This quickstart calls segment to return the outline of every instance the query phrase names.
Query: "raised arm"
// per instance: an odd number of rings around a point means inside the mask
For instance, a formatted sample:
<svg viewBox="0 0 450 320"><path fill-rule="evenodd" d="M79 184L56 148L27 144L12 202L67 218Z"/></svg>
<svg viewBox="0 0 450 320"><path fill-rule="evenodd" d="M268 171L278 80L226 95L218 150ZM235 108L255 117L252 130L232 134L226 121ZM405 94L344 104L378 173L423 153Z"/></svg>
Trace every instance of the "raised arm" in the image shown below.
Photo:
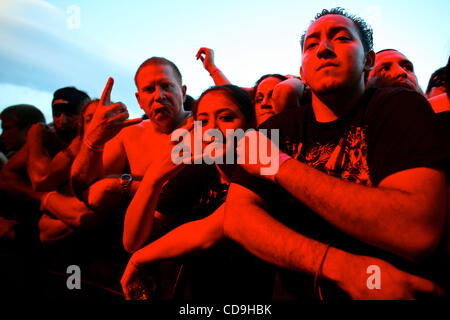
<svg viewBox="0 0 450 320"><path fill-rule="evenodd" d="M120 141L113 143L111 147L107 148L103 151L105 144L118 134L122 128L139 123L142 119L135 119L127 120L129 116L126 106L122 103L111 103L111 92L114 82L112 78L109 78L94 115L89 125L86 129L83 142L72 166L71 175L72 184L75 195L82 200L84 190L111 171L110 165L121 171L126 167L126 154ZM114 160L106 161L103 163L104 158Z"/></svg>
<svg viewBox="0 0 450 320"><path fill-rule="evenodd" d="M216 85L220 85L231 84L231 83L220 69L216 67L214 60L214 51L211 49L205 47L201 47L198 51L196 55L197 61L199 58L202 62L205 69L209 73L213 80L215 84Z"/></svg>
<svg viewBox="0 0 450 320"><path fill-rule="evenodd" d="M149 241L154 229L154 215L161 191L164 183L181 171L186 166L183 163L175 164L172 159L172 152L176 142L174 141L168 141L167 145L158 151L158 155L153 160L147 169L141 182L127 210L124 222L123 243L126 250L131 253L140 248ZM176 129L184 135L188 133L193 127L193 121L189 120L182 128Z"/></svg>
<svg viewBox="0 0 450 320"><path fill-rule="evenodd" d="M62 184L67 182L69 178L70 170L73 161L79 149L81 141L78 136L74 138L69 146L58 153L52 158L51 157L45 145L45 135L52 134L47 132L45 126L39 123L32 126L28 132L28 136L27 138L29 149L29 157L27 163L27 171L33 187L33 190L43 192L53 190Z"/></svg>
<svg viewBox="0 0 450 320"><path fill-rule="evenodd" d="M435 294L442 294L442 290L434 283L399 270L383 260L365 256L359 256L331 247L327 250L327 245L299 234L282 224L267 213L264 208L264 202L259 196L242 186L232 183L230 187L225 205L224 234L237 242L256 256L272 264L295 271L308 274L312 276L319 272L323 278L331 281L345 291L354 299L413 299L415 291L420 291ZM378 265L384 278L381 290L369 290L367 286L367 268L372 265Z"/></svg>
<svg viewBox="0 0 450 320"><path fill-rule="evenodd" d="M0 172L0 190L15 198L23 201L36 200L40 200L42 193L34 191L30 182L26 177L27 174L26 169L28 158L28 147L26 143L8 162L4 168Z"/></svg>
<svg viewBox="0 0 450 320"><path fill-rule="evenodd" d="M291 78L281 82L274 87L271 99L273 102L274 107L277 114L283 111L287 107L300 107L300 102L303 95L304 90L304 86L300 79L295 78Z"/></svg>

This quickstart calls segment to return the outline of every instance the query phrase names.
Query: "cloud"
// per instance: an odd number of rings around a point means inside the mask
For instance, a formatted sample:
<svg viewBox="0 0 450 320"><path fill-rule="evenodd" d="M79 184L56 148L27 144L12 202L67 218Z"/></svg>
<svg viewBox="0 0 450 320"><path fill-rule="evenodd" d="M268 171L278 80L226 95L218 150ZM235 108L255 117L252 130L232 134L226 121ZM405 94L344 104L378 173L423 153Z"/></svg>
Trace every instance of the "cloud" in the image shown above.
<svg viewBox="0 0 450 320"><path fill-rule="evenodd" d="M2 83L14 85L20 87L27 87L33 90L53 93L56 89L66 86L75 86L87 92L94 97L100 96L108 77L113 76L116 80L116 86L112 94L124 102L130 107L130 114L141 114L134 97L134 87L132 81L134 71L115 62L110 56L111 48L107 49L89 39L82 33L67 28L67 13L60 9L42 0L19 0L21 1L2 3L0 15L0 36L2 40L0 46L0 78Z"/></svg>

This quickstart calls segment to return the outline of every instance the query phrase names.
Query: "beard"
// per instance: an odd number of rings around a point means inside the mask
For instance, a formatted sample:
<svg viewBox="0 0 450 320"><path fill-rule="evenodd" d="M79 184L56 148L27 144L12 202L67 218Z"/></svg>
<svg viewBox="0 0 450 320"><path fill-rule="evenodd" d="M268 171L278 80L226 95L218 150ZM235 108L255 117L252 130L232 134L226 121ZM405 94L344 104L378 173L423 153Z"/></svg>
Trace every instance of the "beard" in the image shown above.
<svg viewBox="0 0 450 320"><path fill-rule="evenodd" d="M70 142L76 137L77 133L77 127L74 127L70 128L66 128L60 129L56 128L56 133L59 138L65 142L69 143Z"/></svg>

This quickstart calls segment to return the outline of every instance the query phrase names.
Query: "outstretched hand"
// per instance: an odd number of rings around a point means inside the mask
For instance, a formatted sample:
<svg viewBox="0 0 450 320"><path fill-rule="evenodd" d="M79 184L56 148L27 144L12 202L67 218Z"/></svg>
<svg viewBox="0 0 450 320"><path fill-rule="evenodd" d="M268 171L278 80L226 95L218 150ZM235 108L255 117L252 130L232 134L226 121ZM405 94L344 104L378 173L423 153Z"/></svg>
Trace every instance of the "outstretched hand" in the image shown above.
<svg viewBox="0 0 450 320"><path fill-rule="evenodd" d="M142 122L142 118L128 119L129 117L128 111L126 107L122 102L114 103L111 102L111 93L114 82L113 78L109 78L101 97L94 115L86 131L86 138L92 146L101 146L118 134L122 128Z"/></svg>
<svg viewBox="0 0 450 320"><path fill-rule="evenodd" d="M349 263L344 274L342 281L338 281L338 285L351 296L352 299L363 300L415 300L419 295L438 296L445 296L444 292L438 285L431 281L400 270L385 261L376 258L365 256L358 256L357 263L353 264ZM379 274L374 276L379 276L379 284L378 288L369 286L370 279L369 266L376 267Z"/></svg>
<svg viewBox="0 0 450 320"><path fill-rule="evenodd" d="M150 300L156 288L155 282L147 275L142 271L137 269L136 265L132 262L133 256L128 263L126 267L122 277L120 281L124 295L126 300Z"/></svg>
<svg viewBox="0 0 450 320"><path fill-rule="evenodd" d="M203 64L205 69L210 73L212 73L217 68L214 62L214 51L209 48L203 47L198 50L198 51L196 55L196 59L198 60L200 59L201 60Z"/></svg>

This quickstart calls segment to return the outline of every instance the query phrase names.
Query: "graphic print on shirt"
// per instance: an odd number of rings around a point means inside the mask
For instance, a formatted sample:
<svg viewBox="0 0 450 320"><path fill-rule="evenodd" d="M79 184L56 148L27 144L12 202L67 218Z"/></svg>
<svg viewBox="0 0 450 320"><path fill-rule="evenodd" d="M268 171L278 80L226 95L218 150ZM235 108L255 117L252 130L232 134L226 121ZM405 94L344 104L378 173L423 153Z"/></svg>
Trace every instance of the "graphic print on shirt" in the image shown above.
<svg viewBox="0 0 450 320"><path fill-rule="evenodd" d="M371 186L370 173L367 159L368 147L366 131L367 133L367 127L352 126L345 134L343 139L341 138L338 143L328 143L324 145L317 142L312 145L308 150L302 150L302 143L293 143L286 141L286 148L291 151L291 155L296 159L305 163L309 166L320 170L328 174L339 177L343 180L360 184Z"/></svg>

